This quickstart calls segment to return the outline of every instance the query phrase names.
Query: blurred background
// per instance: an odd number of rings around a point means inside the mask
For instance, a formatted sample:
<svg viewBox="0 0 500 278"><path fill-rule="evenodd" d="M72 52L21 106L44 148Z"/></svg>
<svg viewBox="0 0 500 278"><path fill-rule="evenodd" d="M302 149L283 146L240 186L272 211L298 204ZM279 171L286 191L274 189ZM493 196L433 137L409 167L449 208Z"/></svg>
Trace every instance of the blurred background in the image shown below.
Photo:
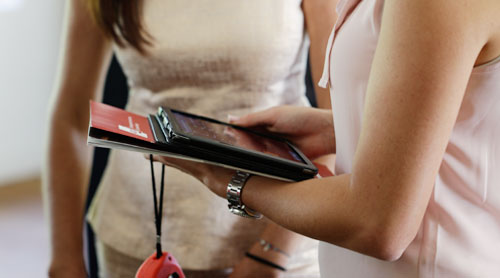
<svg viewBox="0 0 500 278"><path fill-rule="evenodd" d="M43 141L46 135L46 111L54 79L58 54L64 4L64 0L0 0L0 157L0 277L46 277L46 268L48 261L48 232L43 216L40 189L40 175L42 164Z"/></svg>

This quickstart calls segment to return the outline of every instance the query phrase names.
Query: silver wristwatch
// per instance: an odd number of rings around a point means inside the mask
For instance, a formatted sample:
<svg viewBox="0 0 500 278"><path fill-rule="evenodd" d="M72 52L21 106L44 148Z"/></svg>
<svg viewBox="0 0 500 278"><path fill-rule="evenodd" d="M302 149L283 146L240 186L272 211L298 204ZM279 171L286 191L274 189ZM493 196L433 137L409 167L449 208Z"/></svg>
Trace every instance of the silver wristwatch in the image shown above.
<svg viewBox="0 0 500 278"><path fill-rule="evenodd" d="M228 184L227 189L227 197L229 210L233 213L240 216L250 218L258 219L262 217L261 214L245 206L241 201L241 193L246 182L250 176L250 174L242 171L237 171Z"/></svg>

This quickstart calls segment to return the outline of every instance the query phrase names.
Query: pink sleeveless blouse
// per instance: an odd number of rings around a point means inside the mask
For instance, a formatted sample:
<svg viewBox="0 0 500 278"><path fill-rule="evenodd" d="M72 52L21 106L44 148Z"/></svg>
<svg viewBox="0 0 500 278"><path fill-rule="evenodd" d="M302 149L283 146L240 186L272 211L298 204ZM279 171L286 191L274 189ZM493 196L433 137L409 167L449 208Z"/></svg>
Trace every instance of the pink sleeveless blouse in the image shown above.
<svg viewBox="0 0 500 278"><path fill-rule="evenodd" d="M487 64L475 67L471 75L464 99L436 180L433 193L418 234L399 260L395 262L386 262L325 243L320 244L320 264L322 277L500 277L500 58ZM378 39L384 0L341 0L337 8L339 18L330 38L327 51L324 73L320 85L324 87L330 83L337 147L336 174L351 173L356 144L361 130L364 100L371 66Z"/></svg>

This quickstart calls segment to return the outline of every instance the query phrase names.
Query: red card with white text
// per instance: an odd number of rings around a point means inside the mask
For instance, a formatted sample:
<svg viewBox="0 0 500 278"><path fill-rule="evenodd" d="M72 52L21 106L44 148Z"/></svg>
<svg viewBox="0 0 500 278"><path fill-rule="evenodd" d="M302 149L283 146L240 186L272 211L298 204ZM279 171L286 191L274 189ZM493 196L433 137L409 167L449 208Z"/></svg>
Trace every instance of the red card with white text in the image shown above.
<svg viewBox="0 0 500 278"><path fill-rule="evenodd" d="M90 127L111 132L146 141L151 143L155 143L155 139L152 133L147 117L146 117L133 113L111 106L91 101L90 106L91 106L90 117Z"/></svg>

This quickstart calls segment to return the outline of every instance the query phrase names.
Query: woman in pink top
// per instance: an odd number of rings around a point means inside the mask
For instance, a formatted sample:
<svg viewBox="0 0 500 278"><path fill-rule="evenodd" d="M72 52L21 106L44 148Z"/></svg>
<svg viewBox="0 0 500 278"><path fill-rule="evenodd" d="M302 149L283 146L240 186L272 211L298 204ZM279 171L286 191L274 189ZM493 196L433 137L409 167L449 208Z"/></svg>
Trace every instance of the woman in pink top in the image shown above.
<svg viewBox="0 0 500 278"><path fill-rule="evenodd" d="M310 157L336 152L335 177L288 183L255 176L248 180L242 194L242 203L290 229L324 241L320 249L320 264L323 277L500 277L500 57L500 2L495 0L342 0L338 6L339 18L330 40L322 86L331 85L333 120L330 111L305 108L281 107L250 115L234 122L248 126L266 126L269 130L286 134ZM227 183L235 173L229 170L172 159L157 158L199 178L215 193L224 197Z"/></svg>

